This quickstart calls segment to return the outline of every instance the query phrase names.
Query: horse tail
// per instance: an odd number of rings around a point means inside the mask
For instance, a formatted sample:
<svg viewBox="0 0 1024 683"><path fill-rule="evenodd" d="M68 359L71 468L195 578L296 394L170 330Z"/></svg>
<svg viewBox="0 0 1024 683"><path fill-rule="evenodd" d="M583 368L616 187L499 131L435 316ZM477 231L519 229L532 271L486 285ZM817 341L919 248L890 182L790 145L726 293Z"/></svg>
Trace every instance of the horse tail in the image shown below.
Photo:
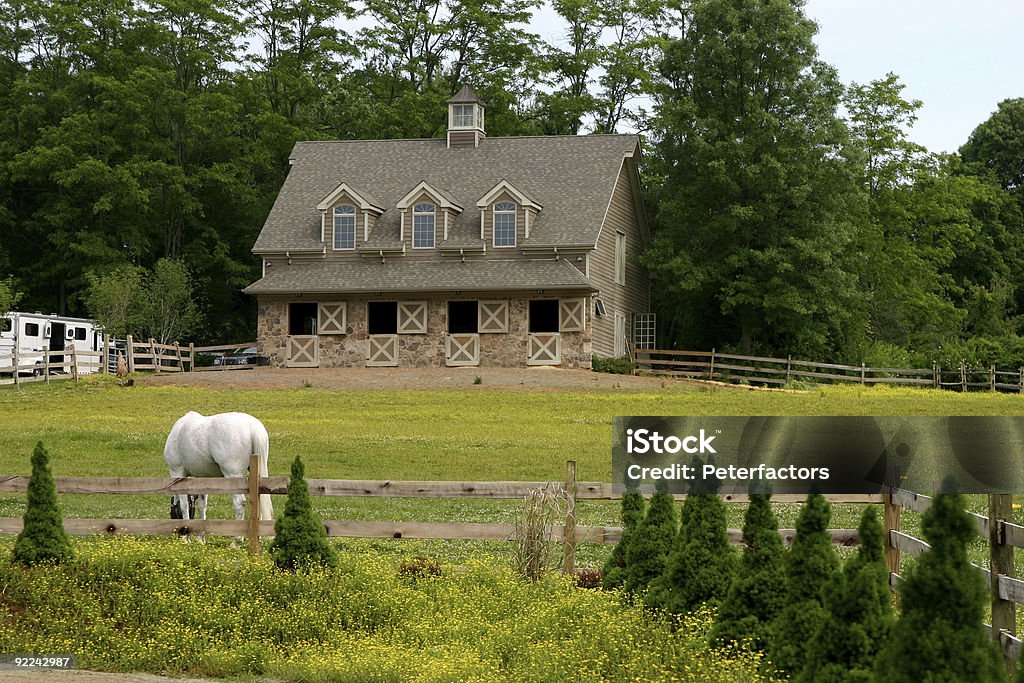
<svg viewBox="0 0 1024 683"><path fill-rule="evenodd" d="M262 477L268 476L269 437L266 429L258 420L254 420L251 426L251 434L252 452L259 456L260 473ZM273 520L273 508L270 494L259 494L259 519L264 520Z"/></svg>

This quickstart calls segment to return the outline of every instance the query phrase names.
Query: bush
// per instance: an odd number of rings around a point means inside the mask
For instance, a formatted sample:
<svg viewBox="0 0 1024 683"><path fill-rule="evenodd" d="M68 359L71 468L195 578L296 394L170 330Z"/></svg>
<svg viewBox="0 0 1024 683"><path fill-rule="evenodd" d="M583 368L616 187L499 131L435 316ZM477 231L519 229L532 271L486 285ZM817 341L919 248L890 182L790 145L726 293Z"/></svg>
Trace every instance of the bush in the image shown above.
<svg viewBox="0 0 1024 683"><path fill-rule="evenodd" d="M862 515L858 531L860 545L856 554L846 562L839 579L826 589L825 605L828 617L811 646L808 664L798 680L804 683L841 683L849 681L870 680L875 658L882 644L888 640L893 623L892 602L883 547L884 531L874 506L867 506Z"/></svg>
<svg viewBox="0 0 1024 683"><path fill-rule="evenodd" d="M665 573L652 582L645 603L650 607L663 609L675 614L688 612L707 602L717 605L727 592L735 571L736 555L730 544L727 532L725 505L716 493L717 485L710 491L691 490L684 503L681 514L681 525L674 547L667 560Z"/></svg>
<svg viewBox="0 0 1024 683"><path fill-rule="evenodd" d="M329 544L326 531L318 516L313 511L307 485L304 478L304 467L298 455L292 463L284 514L275 521L275 537L271 543L269 550L274 562L278 568L292 570L318 564L332 567L337 565L338 559L336 551Z"/></svg>
<svg viewBox="0 0 1024 683"><path fill-rule="evenodd" d="M771 623L785 603L786 579L783 542L778 532L778 525L770 504L770 494L751 485L751 500L745 515L743 530L744 551L734 579L718 612L718 617L711 634L712 643L721 646L744 645L754 650L764 651L768 645L768 634Z"/></svg>
<svg viewBox="0 0 1024 683"><path fill-rule="evenodd" d="M408 581L395 572L394 558L371 551L342 554L335 569L319 568L304 572L280 572L266 557L248 558L224 544L183 544L171 539L116 538L82 542L74 561L48 570L27 572L0 565L3 625L0 629L0 652L75 652L80 668L105 671L140 671L192 678L270 679L286 681L599 681L618 682L680 680L723 683L760 681L755 657L728 654L709 649L703 641L711 618L705 613L686 616L674 631L664 624L652 624L641 608L603 591L577 590L570 578L555 574L529 583L510 569L475 560L430 580ZM12 541L0 538L0 559L6 561Z"/></svg>
<svg viewBox="0 0 1024 683"><path fill-rule="evenodd" d="M645 501L635 481L627 478L627 488L623 494L621 501L621 506L623 526L623 533L603 568L603 587L609 590L621 587L625 582L627 548L636 529L644 518Z"/></svg>
<svg viewBox="0 0 1024 683"><path fill-rule="evenodd" d="M878 683L913 681L971 681L977 683L1004 683L1006 676L999 647L988 635L982 625L989 593L982 577L970 564L967 553L968 544L976 537L976 528L964 508L962 495L947 492L938 494L922 519L922 531L931 548L906 573L900 588L902 612L892 631L892 636L884 645L875 663L875 676ZM942 490L949 492L952 488L948 479Z"/></svg>
<svg viewBox="0 0 1024 683"><path fill-rule="evenodd" d="M12 563L26 566L48 563L57 564L71 560L74 555L70 540L64 530L61 513L57 500L55 486L48 462L48 454L42 443L38 442L31 458L32 472L27 492L27 507L25 512L23 529L17 536L12 555Z"/></svg>
<svg viewBox="0 0 1024 683"><path fill-rule="evenodd" d="M626 548L625 580L623 585L627 591L635 594L645 592L652 581L664 573L666 560L676 536L677 530L673 496L667 492L667 485L662 479L656 483L657 491L653 496L644 519L637 527Z"/></svg>
<svg viewBox="0 0 1024 683"><path fill-rule="evenodd" d="M612 358L603 358L593 354L592 359L592 371L604 373L613 374L631 375L637 366L633 363L628 355Z"/></svg>
<svg viewBox="0 0 1024 683"><path fill-rule="evenodd" d="M787 595L786 604L772 625L769 658L774 666L791 676L799 674L808 661L812 641L827 619L824 603L825 588L837 581L838 561L829 530L830 504L821 494L813 493L808 496L797 520L796 533L792 547L786 557Z"/></svg>

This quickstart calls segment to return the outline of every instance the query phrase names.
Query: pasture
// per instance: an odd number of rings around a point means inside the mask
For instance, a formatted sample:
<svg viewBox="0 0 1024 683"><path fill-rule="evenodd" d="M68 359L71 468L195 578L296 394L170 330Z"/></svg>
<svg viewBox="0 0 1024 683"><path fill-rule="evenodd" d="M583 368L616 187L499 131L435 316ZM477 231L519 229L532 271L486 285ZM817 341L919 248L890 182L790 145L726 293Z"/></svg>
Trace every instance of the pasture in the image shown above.
<svg viewBox="0 0 1024 683"><path fill-rule="evenodd" d="M167 539L77 539L78 559L68 567L30 572L0 568L0 615L13 627L0 636L0 650L76 651L85 667L226 676L271 674L287 680L689 680L760 681L755 661L708 652L700 641L710 619L697 614L675 632L613 594L576 589L557 576L532 586L510 574L508 545L501 542L343 539L333 541L343 552L343 567L332 573L293 576L276 573L265 558L249 559L227 539L212 539L204 546ZM85 381L0 390L0 474L27 474L33 444L44 441L56 476L167 476L161 449L172 423L186 412L246 411L262 419L270 434L270 475L285 475L294 456L302 456L308 476L320 478L442 480L561 480L567 459L577 459L579 480L610 481L610 422L615 415L927 414L1021 414L1024 397L1004 394L960 394L927 390L851 387L796 393L751 391L673 383L558 391L467 386L438 390L375 390L170 386L143 380L124 389L109 377ZM517 501L314 497L314 506L324 519L515 522ZM168 496L61 495L65 517L167 518ZM618 501L582 501L576 510L579 524L620 525ZM443 570L440 578L406 576L399 569L402 559L418 555L440 560ZM601 566L611 547L585 543L576 550L578 566ZM832 528L855 528L859 506L834 505ZM0 517L22 515L23 495L0 495ZM233 517L229 496L212 496L210 518ZM799 505L777 505L780 526L792 527ZM729 526L740 527L744 505L728 505ZM0 561L5 564L13 538L0 536ZM904 530L916 535L918 515L904 515ZM979 537L975 562L988 557ZM986 501L979 495L971 502L980 513Z"/></svg>

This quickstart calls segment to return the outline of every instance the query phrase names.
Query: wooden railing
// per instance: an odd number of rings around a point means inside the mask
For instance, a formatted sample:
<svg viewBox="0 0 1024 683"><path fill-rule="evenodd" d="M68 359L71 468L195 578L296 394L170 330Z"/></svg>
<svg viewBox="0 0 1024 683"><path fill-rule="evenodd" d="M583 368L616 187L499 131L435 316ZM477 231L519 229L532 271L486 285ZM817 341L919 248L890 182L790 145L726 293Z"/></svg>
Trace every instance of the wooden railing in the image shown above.
<svg viewBox="0 0 1024 683"><path fill-rule="evenodd" d="M52 377L70 378L77 381L80 374L94 371L105 372L104 354L100 351L78 351L72 346L64 350L52 350L25 352L14 348L11 353L0 354L0 385L12 385L19 386L23 383L42 381L49 382Z"/></svg>
<svg viewBox="0 0 1024 683"><path fill-rule="evenodd" d="M955 369L944 369L938 365L928 368L871 367L865 364L851 365L783 358L762 357L722 353L715 351L689 351L646 349L635 349L634 354L638 374L669 376L729 382L774 385L787 385L794 382L910 385L963 391L982 390L1024 393L1024 367L1011 371L999 371L994 365L984 369L973 368L963 362Z"/></svg>

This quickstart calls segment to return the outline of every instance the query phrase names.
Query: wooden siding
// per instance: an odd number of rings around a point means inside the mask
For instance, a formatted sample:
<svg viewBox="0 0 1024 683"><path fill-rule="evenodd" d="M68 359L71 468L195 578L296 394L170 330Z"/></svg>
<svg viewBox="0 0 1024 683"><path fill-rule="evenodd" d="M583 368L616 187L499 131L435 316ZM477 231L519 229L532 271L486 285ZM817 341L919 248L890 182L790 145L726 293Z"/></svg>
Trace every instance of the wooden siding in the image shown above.
<svg viewBox="0 0 1024 683"><path fill-rule="evenodd" d="M637 263L636 257L645 249L634 202L634 193L629 174L636 172L634 162L626 160L618 177L605 222L602 228L597 247L590 255L590 279L600 290L598 296L605 302L606 316L595 316L592 302L588 314L593 315L593 353L602 357L611 357L614 353L614 316L616 311L626 317L627 335L632 342L632 316L637 313L646 313L650 311L649 294L649 278L647 270ZM615 284L615 264L616 234L621 231L626 235L626 285Z"/></svg>

